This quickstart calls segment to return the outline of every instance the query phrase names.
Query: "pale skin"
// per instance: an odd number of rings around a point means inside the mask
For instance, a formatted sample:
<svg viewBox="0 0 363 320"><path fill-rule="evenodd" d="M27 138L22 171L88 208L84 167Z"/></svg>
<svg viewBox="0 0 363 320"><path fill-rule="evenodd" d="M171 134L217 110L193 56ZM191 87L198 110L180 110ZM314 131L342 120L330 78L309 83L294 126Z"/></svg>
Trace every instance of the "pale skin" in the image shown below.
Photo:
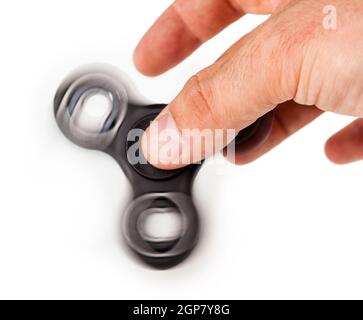
<svg viewBox="0 0 363 320"><path fill-rule="evenodd" d="M222 55L214 64L199 72L190 79L180 93L165 109L157 120L167 115L179 131L188 128L216 128L241 130L271 110L275 110L275 119L271 134L267 141L256 149L236 155L235 163L243 164L253 161L266 153L325 112L330 112L357 117L354 122L331 137L326 143L325 150L329 159L340 165L363 159L363 0L176 0L160 17L142 39L135 51L134 57L135 65L145 75L156 76L175 66L203 44L232 23L248 13L259 14L272 14L267 21L242 38ZM336 30L324 28L323 21L324 17L323 8L327 5L335 6L337 15ZM161 169L173 169L186 164L174 164L152 163ZM153 139L148 131L143 139ZM201 158L211 155L205 152ZM220 146L225 145L228 141L223 141ZM145 152L148 159L150 154Z"/></svg>

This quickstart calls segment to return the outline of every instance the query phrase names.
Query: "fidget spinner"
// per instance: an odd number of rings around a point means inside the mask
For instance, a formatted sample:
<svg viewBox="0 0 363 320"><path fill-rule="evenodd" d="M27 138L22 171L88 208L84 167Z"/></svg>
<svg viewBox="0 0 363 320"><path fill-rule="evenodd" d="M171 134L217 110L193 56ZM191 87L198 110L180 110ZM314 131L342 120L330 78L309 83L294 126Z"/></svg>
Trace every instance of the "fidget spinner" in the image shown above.
<svg viewBox="0 0 363 320"><path fill-rule="evenodd" d="M127 154L131 147L139 150L139 157L143 157L140 149L141 139L129 142L129 133L133 130L145 130L165 106L164 104L151 104L142 99L130 82L122 73L111 67L102 65L93 65L76 70L60 85L54 100L54 110L56 121L63 134L76 144L84 148L102 151L108 154L116 160L128 178L133 190L133 197L123 216L122 228L123 236L127 244L144 262L153 267L163 269L173 267L185 259L191 253L198 241L200 220L191 195L193 182L202 164L193 164L181 169L168 171L158 169L146 162L133 163ZM263 142L269 134L272 122L272 113L265 116L249 127L241 131L236 139L237 151L256 146ZM171 236L161 237L148 234L145 229L145 223L152 214L172 213L177 215L181 222L178 234ZM86 107L94 96L102 97L107 102L105 109L90 115Z"/></svg>

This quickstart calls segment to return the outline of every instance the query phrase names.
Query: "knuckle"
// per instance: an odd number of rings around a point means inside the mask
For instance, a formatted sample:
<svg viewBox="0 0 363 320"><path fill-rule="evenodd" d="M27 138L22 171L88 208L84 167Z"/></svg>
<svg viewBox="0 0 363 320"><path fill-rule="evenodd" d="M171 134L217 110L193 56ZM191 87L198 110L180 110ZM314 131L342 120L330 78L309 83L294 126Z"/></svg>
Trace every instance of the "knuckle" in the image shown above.
<svg viewBox="0 0 363 320"><path fill-rule="evenodd" d="M217 118L215 114L213 91L206 82L201 80L200 74L196 74L188 81L185 88L186 90L186 104L191 113L194 119L195 117L201 125L205 124L216 123Z"/></svg>
<svg viewBox="0 0 363 320"><path fill-rule="evenodd" d="M283 14L279 14L272 17L268 24L266 24L266 32L272 35L271 40L273 43L270 52L270 58L274 63L274 68L281 81L281 86L286 94L285 98L290 99L294 99L300 90L299 86L301 83L301 76L304 68L309 64L306 58L310 52L314 49L316 40L319 36L321 27L321 23L318 17L313 16L308 19L301 19L300 17L302 8L300 3L296 2L284 10ZM280 60L275 58L280 56Z"/></svg>

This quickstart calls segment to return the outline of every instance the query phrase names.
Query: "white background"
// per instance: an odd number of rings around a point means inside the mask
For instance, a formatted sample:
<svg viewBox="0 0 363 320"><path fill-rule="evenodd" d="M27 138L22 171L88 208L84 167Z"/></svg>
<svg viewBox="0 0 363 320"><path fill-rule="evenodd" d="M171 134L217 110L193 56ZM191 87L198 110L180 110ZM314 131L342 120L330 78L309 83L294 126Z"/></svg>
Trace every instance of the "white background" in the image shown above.
<svg viewBox="0 0 363 320"><path fill-rule="evenodd" d="M56 88L69 71L85 63L102 62L114 64L129 74L144 95L158 102L169 102L177 93L190 75L211 63L231 44L265 18L248 16L202 48L184 63L161 77L150 79L138 74L132 64L132 51L144 32L170 1L76 0L11 0L0 4L0 70L1 114L0 137L1 145L0 192L0 298L109 298L113 299L154 298L248 299L259 298L363 298L363 241L362 186L363 162L344 167L331 164L324 156L323 147L326 138L351 120L333 115L325 115L259 161L244 167L210 164L201 171L196 183L194 194L203 219L203 234L200 245L187 262L169 271L153 271L133 259L121 244L120 225L122 210L127 203L130 189L123 174L113 160L102 154L78 148L62 136L54 122L51 103Z"/></svg>

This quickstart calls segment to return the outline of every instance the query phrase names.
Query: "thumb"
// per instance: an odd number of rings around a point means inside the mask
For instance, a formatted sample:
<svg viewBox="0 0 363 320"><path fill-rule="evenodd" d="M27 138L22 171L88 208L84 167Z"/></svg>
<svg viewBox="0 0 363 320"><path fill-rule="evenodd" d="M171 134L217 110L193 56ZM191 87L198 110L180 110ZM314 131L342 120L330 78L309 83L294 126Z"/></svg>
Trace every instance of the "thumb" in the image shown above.
<svg viewBox="0 0 363 320"><path fill-rule="evenodd" d="M223 149L240 131L253 123L260 117L276 107L274 106L294 98L298 81L298 69L301 49L300 44L293 45L288 43L286 33L275 29L276 23L266 23L241 39L238 43L213 65L193 76L187 83L180 93L161 113L146 131L142 141L143 152L150 163L161 169L175 169L201 160Z"/></svg>

